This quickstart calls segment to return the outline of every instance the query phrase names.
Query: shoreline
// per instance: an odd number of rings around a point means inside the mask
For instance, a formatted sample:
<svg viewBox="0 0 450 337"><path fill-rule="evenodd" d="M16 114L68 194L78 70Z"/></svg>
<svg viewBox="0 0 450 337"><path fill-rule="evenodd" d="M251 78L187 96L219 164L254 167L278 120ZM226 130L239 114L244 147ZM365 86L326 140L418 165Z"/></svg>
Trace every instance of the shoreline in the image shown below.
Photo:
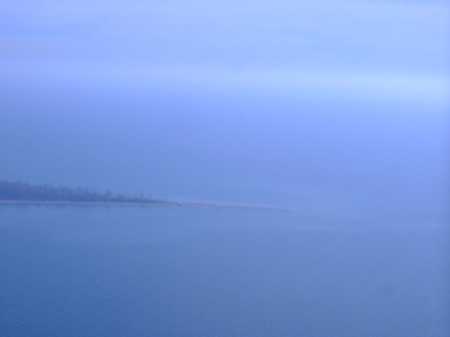
<svg viewBox="0 0 450 337"><path fill-rule="evenodd" d="M174 206L185 207L222 208L251 209L281 211L288 211L290 209L272 206L252 205L227 204L200 202L188 202L166 201L144 202L109 202L93 201L89 202L77 201L50 201L28 200L0 200L0 205L64 205L71 206L69 205L104 206Z"/></svg>

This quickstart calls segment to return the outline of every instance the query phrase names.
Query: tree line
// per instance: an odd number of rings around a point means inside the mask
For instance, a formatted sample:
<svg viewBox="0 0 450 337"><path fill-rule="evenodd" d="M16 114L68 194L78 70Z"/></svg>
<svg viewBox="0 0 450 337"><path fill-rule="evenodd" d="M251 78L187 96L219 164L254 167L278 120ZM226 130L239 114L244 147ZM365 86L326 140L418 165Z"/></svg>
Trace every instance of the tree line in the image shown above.
<svg viewBox="0 0 450 337"><path fill-rule="evenodd" d="M119 203L123 202L130 203L143 203L160 202L152 198L141 195L129 195L113 193L109 191L103 192L99 192L86 188L71 188L63 186L54 186L51 184L42 184L42 185L19 182L0 181L0 200L17 201L56 201L79 202L115 202Z"/></svg>

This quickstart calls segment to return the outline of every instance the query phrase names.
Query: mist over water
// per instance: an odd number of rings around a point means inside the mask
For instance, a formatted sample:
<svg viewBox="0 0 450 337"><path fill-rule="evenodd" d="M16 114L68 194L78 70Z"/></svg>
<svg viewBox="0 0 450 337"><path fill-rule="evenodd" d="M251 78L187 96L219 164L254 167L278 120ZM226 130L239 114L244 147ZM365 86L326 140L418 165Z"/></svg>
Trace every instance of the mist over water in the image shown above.
<svg viewBox="0 0 450 337"><path fill-rule="evenodd" d="M40 0L0 2L0 180L136 194L176 201L276 207L244 208L100 205L14 205L0 202L0 337L122 336L217 337L448 337L450 333L450 230L450 152L449 1L435 0L202 1L198 0L154 1L56 1Z"/></svg>
<svg viewBox="0 0 450 337"><path fill-rule="evenodd" d="M15 88L15 94L2 99L1 153L6 159L0 170L2 179L89 187L120 192L143 193L168 199L263 204L360 216L373 215L378 212L390 212L406 214L422 210L433 214L444 212L447 187L448 117L445 104L404 102L400 100L381 100L368 97L321 97L303 94L294 95L280 92L228 90L202 87L161 89L136 87L98 86L79 83L60 87L50 86L37 89Z"/></svg>
<svg viewBox="0 0 450 337"><path fill-rule="evenodd" d="M331 95L325 96L254 90L230 90L197 86L164 88L73 83L60 86L12 86L4 89L8 93L2 100L0 134L1 179L143 194L173 200L280 206L296 210L284 211L174 207L13 206L0 205L0 274L0 336L238 336L417 336L447 337L448 287L447 157L448 117L445 104Z"/></svg>

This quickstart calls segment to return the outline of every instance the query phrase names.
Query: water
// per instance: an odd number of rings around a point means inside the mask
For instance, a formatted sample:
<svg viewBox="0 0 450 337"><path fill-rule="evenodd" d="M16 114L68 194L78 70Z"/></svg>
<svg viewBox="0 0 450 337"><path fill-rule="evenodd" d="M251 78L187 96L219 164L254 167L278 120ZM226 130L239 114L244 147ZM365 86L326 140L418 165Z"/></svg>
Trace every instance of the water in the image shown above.
<svg viewBox="0 0 450 337"><path fill-rule="evenodd" d="M384 101L358 97L308 97L297 94L194 87L133 87L102 83L79 83L75 80L68 83L13 84L2 85L0 136L0 179L53 184L144 194L177 200L283 206L294 210L289 212L256 210L173 207L0 206L0 336L219 336L290 336L447 337L450 296L448 284L448 121L447 107L440 103Z"/></svg>
<svg viewBox="0 0 450 337"><path fill-rule="evenodd" d="M445 228L440 226L408 228L393 225L385 227L368 223L349 226L348 222L312 219L296 213L252 210L168 207L2 206L0 210L1 223L0 336L234 336L446 336L445 323L446 295L444 241Z"/></svg>

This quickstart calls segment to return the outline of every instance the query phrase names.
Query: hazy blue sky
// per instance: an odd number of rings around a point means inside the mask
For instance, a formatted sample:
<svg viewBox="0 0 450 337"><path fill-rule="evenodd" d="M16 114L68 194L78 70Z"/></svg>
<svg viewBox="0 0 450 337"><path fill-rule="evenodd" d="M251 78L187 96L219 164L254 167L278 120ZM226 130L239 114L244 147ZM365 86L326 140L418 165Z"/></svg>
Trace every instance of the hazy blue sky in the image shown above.
<svg viewBox="0 0 450 337"><path fill-rule="evenodd" d="M318 205L329 204L353 208L360 203L395 205L407 208L434 207L441 202L447 173L450 39L450 6L447 1L366 1L362 0L270 1L199 1L104 1L0 1L0 86L3 95L0 101L0 158L4 158L0 172L3 179L109 188L124 191L142 191L169 197L304 205L316 197Z"/></svg>
<svg viewBox="0 0 450 337"><path fill-rule="evenodd" d="M128 1L84 0L75 1L27 0L15 2L3 0L0 4L0 37L1 41L0 70L5 82L70 80L145 83L157 82L275 88L290 90L334 91L416 98L441 101L445 99L449 85L448 75L449 67L450 6L446 0L380 0L256 1L246 0L208 1L196 0L150 1L132 0Z"/></svg>

